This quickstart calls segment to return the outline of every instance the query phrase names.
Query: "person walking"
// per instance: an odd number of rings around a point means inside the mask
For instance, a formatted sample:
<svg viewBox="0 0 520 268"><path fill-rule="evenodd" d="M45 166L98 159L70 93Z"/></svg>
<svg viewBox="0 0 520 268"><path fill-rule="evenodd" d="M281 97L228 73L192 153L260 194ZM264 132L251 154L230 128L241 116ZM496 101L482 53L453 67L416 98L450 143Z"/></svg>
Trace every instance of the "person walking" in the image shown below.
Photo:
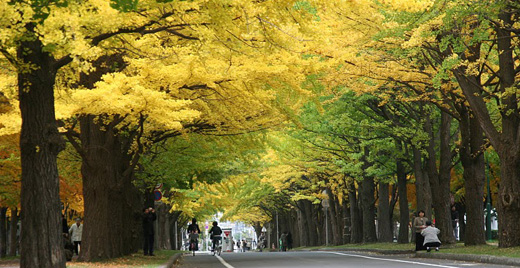
<svg viewBox="0 0 520 268"><path fill-rule="evenodd" d="M143 247L144 255L147 256L154 256L153 252L154 250L154 221L157 219L155 211L152 207L150 207L145 209L142 218L143 227L144 243Z"/></svg>
<svg viewBox="0 0 520 268"><path fill-rule="evenodd" d="M81 245L83 226L83 224L81 224L81 218L77 217L79 218L76 218L76 223L73 224L70 228L68 232L74 245L74 253L79 256L79 253Z"/></svg>
<svg viewBox="0 0 520 268"><path fill-rule="evenodd" d="M279 241L280 239L280 250L282 251L286 251L287 249L287 233L285 230L281 235Z"/></svg>
<svg viewBox="0 0 520 268"><path fill-rule="evenodd" d="M435 248L436 251L439 251L439 248L441 244L441 242L438 237L439 232L441 231L437 228L432 226L432 222L428 220L427 222L426 220L426 228L422 230L421 234L424 238L424 247L426 247L427 252L431 252L431 248Z"/></svg>
<svg viewBox="0 0 520 268"><path fill-rule="evenodd" d="M416 251L425 250L424 243L424 238L421 234L422 230L426 228L426 222L429 220L425 217L425 213L424 210L420 210L418 214L418 217L415 218L414 221L413 227L415 228L416 236Z"/></svg>
<svg viewBox="0 0 520 268"><path fill-rule="evenodd" d="M454 236L456 240L459 240L458 235L458 228L459 218L459 214L457 210L455 205L454 204L451 208L451 216L453 231Z"/></svg>
<svg viewBox="0 0 520 268"><path fill-rule="evenodd" d="M287 232L287 250L291 250L293 246L293 241L291 232Z"/></svg>

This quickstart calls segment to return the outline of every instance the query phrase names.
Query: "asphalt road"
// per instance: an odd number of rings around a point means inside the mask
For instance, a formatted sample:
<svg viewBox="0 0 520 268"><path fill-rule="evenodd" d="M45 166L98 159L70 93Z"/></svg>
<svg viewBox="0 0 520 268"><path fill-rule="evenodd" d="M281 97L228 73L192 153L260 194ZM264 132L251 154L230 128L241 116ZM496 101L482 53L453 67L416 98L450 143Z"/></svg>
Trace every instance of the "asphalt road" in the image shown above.
<svg viewBox="0 0 520 268"><path fill-rule="evenodd" d="M324 251L318 252L268 252L222 253L221 257L215 257L208 253L197 252L196 256L188 255L184 255L181 259L177 267L188 268L269 268L286 267L317 268L355 268L371 268L375 267L394 268L413 268L422 267L426 268L430 267L437 268L460 268L464 267L481 268L505 268L510 266L505 266L464 262L449 260L423 259L411 258L404 256L396 256L372 255L343 252Z"/></svg>

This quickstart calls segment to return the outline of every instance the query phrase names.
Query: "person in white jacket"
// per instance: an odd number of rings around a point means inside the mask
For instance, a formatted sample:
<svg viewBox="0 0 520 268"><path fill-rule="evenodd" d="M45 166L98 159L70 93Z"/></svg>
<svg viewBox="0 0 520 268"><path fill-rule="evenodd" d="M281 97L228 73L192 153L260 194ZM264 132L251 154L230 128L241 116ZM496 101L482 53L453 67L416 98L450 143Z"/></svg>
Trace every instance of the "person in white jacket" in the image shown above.
<svg viewBox="0 0 520 268"><path fill-rule="evenodd" d="M74 245L74 252L77 254L75 255L79 255L79 249L81 244L82 236L83 225L81 223L81 218L77 218L76 221L76 223L71 226L69 230L69 235Z"/></svg>
<svg viewBox="0 0 520 268"><path fill-rule="evenodd" d="M432 225L431 221L426 221L426 225L427 227L421 231L421 235L424 236L424 245L429 253L431 250L431 248L435 248L436 251L439 251L439 248L441 244L440 240L438 239L438 235L441 231L437 228L432 226Z"/></svg>

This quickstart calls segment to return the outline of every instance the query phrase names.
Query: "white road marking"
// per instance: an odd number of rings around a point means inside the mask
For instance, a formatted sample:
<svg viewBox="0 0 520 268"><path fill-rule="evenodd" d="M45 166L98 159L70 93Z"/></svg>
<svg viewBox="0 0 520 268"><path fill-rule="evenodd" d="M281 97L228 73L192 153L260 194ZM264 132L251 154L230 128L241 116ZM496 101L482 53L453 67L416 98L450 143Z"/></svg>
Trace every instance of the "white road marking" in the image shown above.
<svg viewBox="0 0 520 268"><path fill-rule="evenodd" d="M334 254L348 256L361 258L377 260L395 262L413 264L436 267L449 268L459 268L455 266L440 265L438 264L423 263L414 261L410 261L394 259L389 259L373 257L361 255L342 253L337 252L321 251L324 253Z"/></svg>
<svg viewBox="0 0 520 268"><path fill-rule="evenodd" d="M235 268L232 266L228 263L221 257L217 255L216 257L225 267L230 268Z"/></svg>

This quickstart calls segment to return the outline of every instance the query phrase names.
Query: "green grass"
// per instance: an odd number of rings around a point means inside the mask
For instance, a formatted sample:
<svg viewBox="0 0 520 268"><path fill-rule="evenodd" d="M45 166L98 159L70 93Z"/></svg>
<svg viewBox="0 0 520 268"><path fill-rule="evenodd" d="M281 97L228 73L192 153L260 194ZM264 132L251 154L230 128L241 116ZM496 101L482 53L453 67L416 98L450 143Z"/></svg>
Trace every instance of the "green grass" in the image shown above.
<svg viewBox="0 0 520 268"><path fill-rule="evenodd" d="M415 248L415 244L411 244L411 243L407 244L389 243L368 243L366 244L349 244L330 247L333 248L346 248L367 249L371 249L390 250L414 250Z"/></svg>
<svg viewBox="0 0 520 268"><path fill-rule="evenodd" d="M499 248L496 243L488 243L487 245L471 246L466 246L462 243L458 243L454 245L441 246L441 253L460 254L467 254L488 255L513 258L520 258L520 247L506 248ZM392 243L369 243L367 244L349 244L337 246L323 247L324 246L314 247L308 247L296 248L302 250L311 250L327 248L330 249L367 249L390 250L415 250L415 244L413 243L404 244Z"/></svg>
<svg viewBox="0 0 520 268"><path fill-rule="evenodd" d="M520 258L520 247L504 248L500 248L496 245L492 245L490 244L486 245L470 246L464 246L461 242L455 246L451 248L442 249L443 253L464 254L490 255L495 256L515 258Z"/></svg>
<svg viewBox="0 0 520 268"><path fill-rule="evenodd" d="M85 262L68 262L66 267L75 268L85 268L102 267L117 268L121 267L140 268L155 268L166 263L170 258L172 256L177 253L179 253L182 251L165 250L154 252L155 256L144 256L142 252L119 258L96 262L87 263Z"/></svg>

